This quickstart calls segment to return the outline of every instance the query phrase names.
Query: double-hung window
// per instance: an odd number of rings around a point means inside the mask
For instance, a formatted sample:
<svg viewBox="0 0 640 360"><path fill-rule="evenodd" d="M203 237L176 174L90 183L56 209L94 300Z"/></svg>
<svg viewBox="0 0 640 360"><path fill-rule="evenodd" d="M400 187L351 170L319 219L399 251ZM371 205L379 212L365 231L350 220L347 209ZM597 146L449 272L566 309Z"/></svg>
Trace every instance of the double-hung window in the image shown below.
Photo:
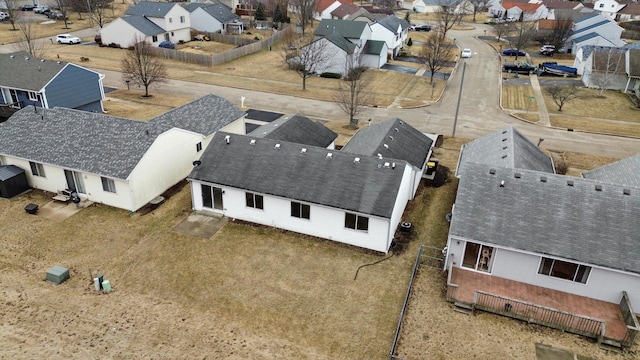
<svg viewBox="0 0 640 360"><path fill-rule="evenodd" d="M105 177L101 177L102 185L104 191L107 192L116 193L115 183L113 179L107 178Z"/></svg>
<svg viewBox="0 0 640 360"><path fill-rule="evenodd" d="M310 205L300 203L291 201L291 216L294 217L304 219L310 219Z"/></svg>
<svg viewBox="0 0 640 360"><path fill-rule="evenodd" d="M257 209L264 209L263 202L263 196L261 195L256 194L248 192L246 192L246 206L249 207Z"/></svg>
<svg viewBox="0 0 640 360"><path fill-rule="evenodd" d="M30 163L31 171L33 175L41 177L45 177L45 174L43 166L41 163L32 162L28 162Z"/></svg>
<svg viewBox="0 0 640 360"><path fill-rule="evenodd" d="M356 230L364 231L368 231L368 226L369 218L364 216L359 215L352 213L345 213L345 227Z"/></svg>

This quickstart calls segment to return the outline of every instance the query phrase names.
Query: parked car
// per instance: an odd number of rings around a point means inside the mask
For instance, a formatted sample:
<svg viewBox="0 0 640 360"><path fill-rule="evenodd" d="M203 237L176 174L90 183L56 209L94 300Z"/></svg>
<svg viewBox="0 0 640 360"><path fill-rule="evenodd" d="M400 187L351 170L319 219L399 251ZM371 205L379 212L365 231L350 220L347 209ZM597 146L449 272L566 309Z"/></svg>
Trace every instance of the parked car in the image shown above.
<svg viewBox="0 0 640 360"><path fill-rule="evenodd" d="M508 17L504 20L507 22L516 22L518 19L515 17Z"/></svg>
<svg viewBox="0 0 640 360"><path fill-rule="evenodd" d="M461 58L471 58L472 54L471 49L463 49L461 53Z"/></svg>
<svg viewBox="0 0 640 360"><path fill-rule="evenodd" d="M540 53L547 56L552 56L555 51L555 46L553 45L543 45L540 49Z"/></svg>
<svg viewBox="0 0 640 360"><path fill-rule="evenodd" d="M94 36L94 40L97 44L101 45L102 43L101 34L97 34Z"/></svg>
<svg viewBox="0 0 640 360"><path fill-rule="evenodd" d="M0 12L0 21L2 21L9 18L9 14L4 12Z"/></svg>
<svg viewBox="0 0 640 360"><path fill-rule="evenodd" d="M44 14L48 12L50 12L50 8L47 6L37 6L31 10L35 13L39 13Z"/></svg>
<svg viewBox="0 0 640 360"><path fill-rule="evenodd" d="M163 41L158 45L158 46L162 48L173 49L175 49L175 44L167 40Z"/></svg>
<svg viewBox="0 0 640 360"><path fill-rule="evenodd" d="M517 62L512 64L506 63L503 66L503 71L510 73L529 74L531 74L536 73L537 69L536 66L533 65L526 62Z"/></svg>
<svg viewBox="0 0 640 360"><path fill-rule="evenodd" d="M422 25L419 25L415 26L415 31L427 31L427 32L431 30L431 26L426 24Z"/></svg>
<svg viewBox="0 0 640 360"><path fill-rule="evenodd" d="M46 13L46 16L51 19L54 19L61 20L65 19L64 15L61 12L57 11L53 11Z"/></svg>
<svg viewBox="0 0 640 360"><path fill-rule="evenodd" d="M79 44L81 41L81 39L75 36L68 34L61 34L57 35L56 40L59 44Z"/></svg>
<svg viewBox="0 0 640 360"><path fill-rule="evenodd" d="M20 9L23 11L31 11L36 7L33 5L28 4L20 6Z"/></svg>
<svg viewBox="0 0 640 360"><path fill-rule="evenodd" d="M527 54L524 51L513 48L510 48L506 49L501 53L505 56L524 56Z"/></svg>

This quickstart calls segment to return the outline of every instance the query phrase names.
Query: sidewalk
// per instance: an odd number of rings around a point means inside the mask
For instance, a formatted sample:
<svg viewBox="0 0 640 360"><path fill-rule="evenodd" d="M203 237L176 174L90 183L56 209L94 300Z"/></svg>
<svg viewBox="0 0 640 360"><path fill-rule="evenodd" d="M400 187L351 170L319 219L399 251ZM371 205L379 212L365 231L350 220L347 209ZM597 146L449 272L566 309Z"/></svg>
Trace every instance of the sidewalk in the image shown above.
<svg viewBox="0 0 640 360"><path fill-rule="evenodd" d="M538 76L534 74L529 76L531 85L533 89L535 98L537 103L539 116L539 125L547 127L551 127L549 115L545 104L541 88L538 80Z"/></svg>

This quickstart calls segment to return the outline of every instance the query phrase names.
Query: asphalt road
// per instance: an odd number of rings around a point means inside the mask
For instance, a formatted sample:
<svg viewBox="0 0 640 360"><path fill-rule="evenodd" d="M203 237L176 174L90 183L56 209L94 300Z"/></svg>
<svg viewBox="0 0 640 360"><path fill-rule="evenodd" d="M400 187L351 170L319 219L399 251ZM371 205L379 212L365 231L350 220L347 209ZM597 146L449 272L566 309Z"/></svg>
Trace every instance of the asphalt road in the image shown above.
<svg viewBox="0 0 640 360"><path fill-rule="evenodd" d="M490 30L488 25L476 24L476 30L458 31L450 31L448 36L455 39L460 48L470 48L474 53L472 58L461 61L452 74L443 96L439 102L430 106L408 109L392 108L366 108L359 119L371 119L373 124L395 117L403 119L421 131L448 135L452 135L456 107L460 98L455 136L475 138L503 128L508 125L514 125L519 130L537 144L539 138L545 138L541 147L564 151L572 151L618 158L623 158L640 153L640 139L576 132L533 125L514 118L500 108L501 88L501 63L498 53L487 44L475 37L484 35L484 29ZM210 93L222 96L239 105L241 97L245 96L244 107L290 114L296 113L319 119L347 119L336 103L301 98L294 96L282 95L175 80L170 80L165 83L154 86L149 91L194 98ZM105 74L104 85L109 87L126 88L120 72L97 70ZM94 35L98 29L87 29L74 33L78 37ZM0 52L11 52L11 45L0 46ZM460 92L463 70L464 68L464 81ZM201 71L206 74L206 67Z"/></svg>

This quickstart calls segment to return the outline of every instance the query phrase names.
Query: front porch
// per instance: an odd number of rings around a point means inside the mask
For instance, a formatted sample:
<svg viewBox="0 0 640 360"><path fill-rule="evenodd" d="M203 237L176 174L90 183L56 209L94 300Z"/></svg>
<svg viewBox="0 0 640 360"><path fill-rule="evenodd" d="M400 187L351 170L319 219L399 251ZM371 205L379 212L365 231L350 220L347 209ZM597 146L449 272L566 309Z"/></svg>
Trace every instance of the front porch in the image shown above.
<svg viewBox="0 0 640 360"><path fill-rule="evenodd" d="M465 304L472 308L492 312L594 338L599 342L622 347L630 347L639 329L637 319L627 311L627 298L624 292L620 304L611 303L509 280L480 272L466 270L454 267L449 269L447 284L447 300L459 304Z"/></svg>

